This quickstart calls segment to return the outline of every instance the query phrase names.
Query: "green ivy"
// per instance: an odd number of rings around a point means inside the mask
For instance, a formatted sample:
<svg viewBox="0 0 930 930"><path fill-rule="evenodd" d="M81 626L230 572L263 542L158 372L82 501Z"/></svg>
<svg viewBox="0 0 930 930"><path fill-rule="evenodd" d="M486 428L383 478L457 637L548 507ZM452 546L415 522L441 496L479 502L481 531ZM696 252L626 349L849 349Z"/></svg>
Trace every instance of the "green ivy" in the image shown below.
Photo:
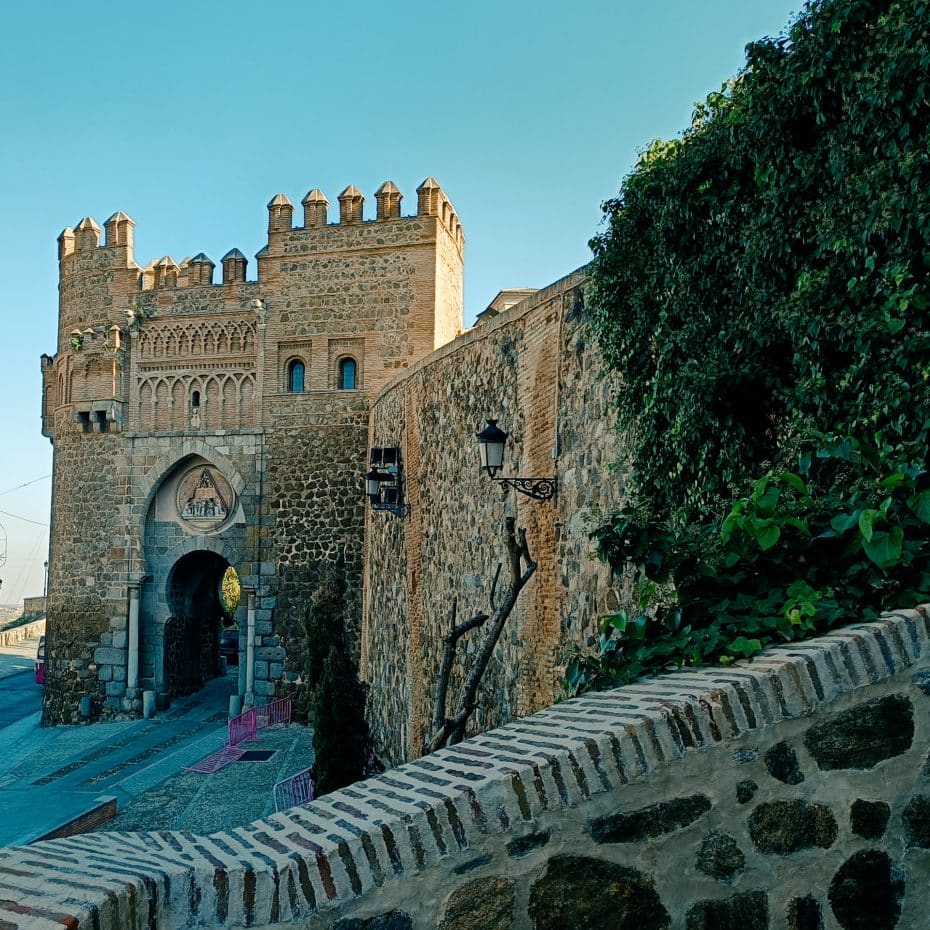
<svg viewBox="0 0 930 930"><path fill-rule="evenodd" d="M588 307L608 364L622 375L617 424L624 434L632 504L597 533L603 556L634 574L641 611L605 618L597 656L575 656L568 669L569 692L612 684L671 666L751 656L768 642L792 640L926 596L930 498L924 470L930 449L930 0L827 0L808 4L783 36L749 45L745 71L697 107L691 128L678 140L652 143L605 212L606 228L595 240Z"/></svg>

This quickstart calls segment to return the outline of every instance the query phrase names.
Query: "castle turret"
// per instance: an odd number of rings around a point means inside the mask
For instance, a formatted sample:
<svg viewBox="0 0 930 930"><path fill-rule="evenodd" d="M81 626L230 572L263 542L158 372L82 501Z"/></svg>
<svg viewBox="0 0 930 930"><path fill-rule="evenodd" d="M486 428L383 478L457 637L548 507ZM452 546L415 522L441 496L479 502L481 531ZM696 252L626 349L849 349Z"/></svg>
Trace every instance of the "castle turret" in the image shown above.
<svg viewBox="0 0 930 930"><path fill-rule="evenodd" d="M177 287L179 268L177 264L171 256L165 256L154 265L154 285L155 289Z"/></svg>
<svg viewBox="0 0 930 930"><path fill-rule="evenodd" d="M419 216L430 215L439 215L440 209L441 189L437 181L432 177L427 177L417 189L418 201L418 207L417 212Z"/></svg>
<svg viewBox="0 0 930 930"><path fill-rule="evenodd" d="M58 257L60 261L74 253L75 249L75 231L70 227L66 227L61 233L58 238Z"/></svg>
<svg viewBox="0 0 930 930"><path fill-rule="evenodd" d="M244 254L236 248L233 248L223 256L221 260L223 271L223 284L243 283L246 279L246 274L247 260Z"/></svg>
<svg viewBox="0 0 930 930"><path fill-rule="evenodd" d="M358 189L353 185L349 185L338 197L340 208L340 223L347 224L354 224L362 222L364 197Z"/></svg>
<svg viewBox="0 0 930 930"><path fill-rule="evenodd" d="M131 254L133 248L134 222L130 217L121 211L117 211L104 223L105 233L105 244L107 248L119 246L127 248Z"/></svg>
<svg viewBox="0 0 930 930"><path fill-rule="evenodd" d="M400 217L402 194L393 182L387 181L378 188L375 194L377 205L377 220L391 219Z"/></svg>
<svg viewBox="0 0 930 930"><path fill-rule="evenodd" d="M302 201L304 212L304 228L310 228L321 227L327 225L329 201L320 189L313 189L306 194Z"/></svg>
<svg viewBox="0 0 930 930"><path fill-rule="evenodd" d="M205 254L201 252L194 256L190 261L188 265L188 285L212 285L215 265Z"/></svg>
<svg viewBox="0 0 930 930"><path fill-rule="evenodd" d="M293 205L285 194L277 194L268 202L269 218L268 232L291 231L293 224Z"/></svg>
<svg viewBox="0 0 930 930"><path fill-rule="evenodd" d="M75 230L75 247L76 251L88 251L99 247L101 228L91 217L86 217L80 221Z"/></svg>

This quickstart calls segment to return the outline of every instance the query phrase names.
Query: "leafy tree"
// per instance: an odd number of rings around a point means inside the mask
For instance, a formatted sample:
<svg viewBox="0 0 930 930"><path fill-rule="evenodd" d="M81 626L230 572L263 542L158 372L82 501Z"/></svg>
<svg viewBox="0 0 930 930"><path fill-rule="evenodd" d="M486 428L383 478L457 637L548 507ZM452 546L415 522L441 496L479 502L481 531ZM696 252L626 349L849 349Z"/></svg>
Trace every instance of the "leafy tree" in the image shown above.
<svg viewBox="0 0 930 930"><path fill-rule="evenodd" d="M351 654L346 635L345 598L347 583L344 565L334 564L320 566L305 616L307 682L313 693L314 717L313 747L315 760L312 771L317 796L325 794L353 783L377 770L370 733L365 716L368 687L359 680L357 666Z"/></svg>
<svg viewBox="0 0 930 930"><path fill-rule="evenodd" d="M571 693L674 665L752 655L768 642L798 638L930 595L930 484L926 472L930 444L930 0L824 0L809 3L784 35L749 45L745 70L696 109L693 124L679 139L650 145L614 200L605 203L606 228L595 240L588 305L609 365L622 373L619 425L628 439L626 467L634 500L598 532L602 553L635 576L640 610L605 619L598 657L577 657L568 670Z"/></svg>
<svg viewBox="0 0 930 930"><path fill-rule="evenodd" d="M355 664L342 640L331 647L323 663L322 675L315 692L316 708L313 742L315 758L312 772L318 796L352 784L373 772L373 754L369 730L365 717L367 687L359 680Z"/></svg>

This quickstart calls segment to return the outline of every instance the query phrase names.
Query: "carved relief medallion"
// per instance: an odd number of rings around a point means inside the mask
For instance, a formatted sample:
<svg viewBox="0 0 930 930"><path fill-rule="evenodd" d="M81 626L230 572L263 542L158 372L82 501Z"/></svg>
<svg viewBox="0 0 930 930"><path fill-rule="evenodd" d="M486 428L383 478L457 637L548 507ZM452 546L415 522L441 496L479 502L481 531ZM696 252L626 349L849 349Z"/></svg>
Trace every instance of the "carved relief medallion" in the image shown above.
<svg viewBox="0 0 930 930"><path fill-rule="evenodd" d="M213 467L200 465L187 472L179 482L177 494L177 512L183 522L197 531L206 532L217 529L223 525L232 513L235 503L235 495L228 481Z"/></svg>

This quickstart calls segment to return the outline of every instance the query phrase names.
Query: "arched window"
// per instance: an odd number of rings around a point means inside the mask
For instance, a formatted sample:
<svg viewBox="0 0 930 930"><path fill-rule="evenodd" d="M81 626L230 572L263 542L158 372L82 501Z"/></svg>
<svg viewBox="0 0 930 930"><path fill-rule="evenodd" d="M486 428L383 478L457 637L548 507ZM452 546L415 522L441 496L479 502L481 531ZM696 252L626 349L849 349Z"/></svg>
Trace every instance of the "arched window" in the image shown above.
<svg viewBox="0 0 930 930"><path fill-rule="evenodd" d="M357 385L357 364L355 360L349 356L340 360L338 367L338 388L341 390L355 390Z"/></svg>
<svg viewBox="0 0 930 930"><path fill-rule="evenodd" d="M193 409L199 408L200 404L200 391L195 389L192 393L191 405Z"/></svg>
<svg viewBox="0 0 930 930"><path fill-rule="evenodd" d="M301 360L295 359L289 363L287 370L287 388L288 392L299 393L304 391L304 384L305 368L304 364Z"/></svg>

